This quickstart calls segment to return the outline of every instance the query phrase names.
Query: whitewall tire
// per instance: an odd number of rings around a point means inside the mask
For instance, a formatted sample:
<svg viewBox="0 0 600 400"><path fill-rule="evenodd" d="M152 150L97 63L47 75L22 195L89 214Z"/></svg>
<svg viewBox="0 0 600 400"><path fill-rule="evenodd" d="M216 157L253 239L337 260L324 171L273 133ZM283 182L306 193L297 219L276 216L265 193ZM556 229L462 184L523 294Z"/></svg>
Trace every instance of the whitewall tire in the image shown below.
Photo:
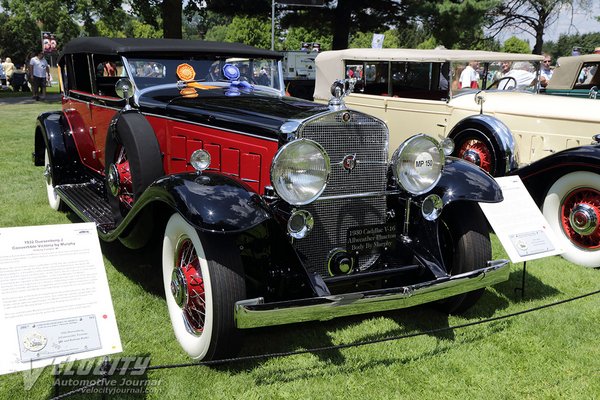
<svg viewBox="0 0 600 400"><path fill-rule="evenodd" d="M206 250L195 228L186 221L176 212L170 218L166 226L163 240L162 265L166 303L176 338L185 352L192 358L199 360L209 360L226 356L237 346L233 338L237 333L233 319L235 301L241 299L245 291L243 280L237 273L237 266L225 266L207 256Z"/></svg>
<svg viewBox="0 0 600 400"><path fill-rule="evenodd" d="M546 195L542 209L544 216L553 230L559 238L565 251L562 255L568 261L587 267L600 267L600 174L584 171L578 171L564 175L553 184Z"/></svg>
<svg viewBox="0 0 600 400"><path fill-rule="evenodd" d="M48 200L49 205L52 209L57 211L61 209L62 203L60 197L56 193L53 181L52 172L53 167L49 155L47 147L45 150L45 169L44 173Z"/></svg>

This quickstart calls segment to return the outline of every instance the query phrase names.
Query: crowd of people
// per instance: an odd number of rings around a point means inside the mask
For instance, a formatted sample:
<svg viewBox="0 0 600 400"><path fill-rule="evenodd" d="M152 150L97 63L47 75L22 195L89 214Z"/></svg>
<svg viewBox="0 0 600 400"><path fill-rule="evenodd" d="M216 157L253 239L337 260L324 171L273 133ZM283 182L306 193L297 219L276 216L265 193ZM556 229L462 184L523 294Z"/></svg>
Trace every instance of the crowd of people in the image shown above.
<svg viewBox="0 0 600 400"><path fill-rule="evenodd" d="M36 100L43 100L46 95L46 88L51 81L50 68L42 50L34 54L23 64L15 64L10 57L0 57L0 82L2 90L10 87L15 91L32 91L33 98Z"/></svg>
<svg viewBox="0 0 600 400"><path fill-rule="evenodd" d="M521 62L501 61L499 70L495 71L491 77L491 83L498 82L498 89L504 90L516 87L526 87L536 84L536 72L532 69L532 65L527 62ZM475 61L470 61L461 72L458 82L458 89L470 88L475 89L480 88L481 74L479 62ZM544 53L542 63L539 74L539 82L541 87L545 88L553 75L552 58L550 54Z"/></svg>

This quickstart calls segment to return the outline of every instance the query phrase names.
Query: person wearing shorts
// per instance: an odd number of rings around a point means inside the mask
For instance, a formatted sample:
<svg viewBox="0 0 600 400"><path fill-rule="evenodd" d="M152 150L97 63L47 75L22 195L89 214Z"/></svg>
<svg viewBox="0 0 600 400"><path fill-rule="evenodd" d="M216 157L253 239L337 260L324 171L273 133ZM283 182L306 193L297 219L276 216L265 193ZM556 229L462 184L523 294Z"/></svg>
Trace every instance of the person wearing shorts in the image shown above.
<svg viewBox="0 0 600 400"><path fill-rule="evenodd" d="M32 86L33 98L36 100L44 100L46 93L46 81L50 73L49 66L45 59L42 51L39 51L36 56L32 57L30 61L30 73L29 73Z"/></svg>

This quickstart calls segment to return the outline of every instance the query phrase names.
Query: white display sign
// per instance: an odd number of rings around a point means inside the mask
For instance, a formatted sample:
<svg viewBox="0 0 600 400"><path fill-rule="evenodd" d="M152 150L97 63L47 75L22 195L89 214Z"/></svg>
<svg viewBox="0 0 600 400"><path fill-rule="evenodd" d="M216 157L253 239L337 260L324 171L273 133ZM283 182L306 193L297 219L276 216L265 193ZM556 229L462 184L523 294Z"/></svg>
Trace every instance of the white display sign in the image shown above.
<svg viewBox="0 0 600 400"><path fill-rule="evenodd" d="M372 48L376 48L381 49L383 46L383 44L385 36L384 34L373 34L372 43Z"/></svg>
<svg viewBox="0 0 600 400"><path fill-rule="evenodd" d="M499 203L479 203L481 208L512 262L516 263L559 254L564 252L557 238L522 182L519 176L510 176L495 178L503 192L504 200Z"/></svg>
<svg viewBox="0 0 600 400"><path fill-rule="evenodd" d="M122 348L96 229L93 223L4 228L0 228L0 374L28 370L62 362L71 361L121 352Z"/></svg>

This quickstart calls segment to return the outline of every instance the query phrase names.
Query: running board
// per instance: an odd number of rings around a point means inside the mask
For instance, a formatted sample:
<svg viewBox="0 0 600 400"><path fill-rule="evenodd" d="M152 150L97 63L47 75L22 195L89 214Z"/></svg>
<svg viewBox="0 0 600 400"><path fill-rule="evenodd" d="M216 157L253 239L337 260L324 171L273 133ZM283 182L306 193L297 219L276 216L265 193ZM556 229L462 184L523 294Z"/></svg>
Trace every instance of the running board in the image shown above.
<svg viewBox="0 0 600 400"><path fill-rule="evenodd" d="M105 233L114 229L117 225L112 212L110 206L102 194L102 188L92 182L86 183L57 185L54 190L58 195L79 217L88 222L94 222L99 230Z"/></svg>

